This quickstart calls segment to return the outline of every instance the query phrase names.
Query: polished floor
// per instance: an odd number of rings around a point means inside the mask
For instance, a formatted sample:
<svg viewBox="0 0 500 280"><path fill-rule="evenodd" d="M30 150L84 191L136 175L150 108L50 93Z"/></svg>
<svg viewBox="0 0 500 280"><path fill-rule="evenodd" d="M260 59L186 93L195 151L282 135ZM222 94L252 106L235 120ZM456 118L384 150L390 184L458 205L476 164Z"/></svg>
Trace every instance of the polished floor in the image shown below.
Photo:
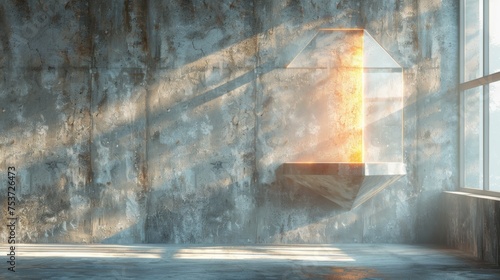
<svg viewBox="0 0 500 280"><path fill-rule="evenodd" d="M363 244L341 245L301 245L221 246L135 245L131 246L109 245L49 245L17 244L16 249L15 272L8 271L7 255L3 253L0 279L373 279L500 279L500 267L478 262L455 250L409 245L377 245ZM0 251L9 253L8 247L2 244Z"/></svg>

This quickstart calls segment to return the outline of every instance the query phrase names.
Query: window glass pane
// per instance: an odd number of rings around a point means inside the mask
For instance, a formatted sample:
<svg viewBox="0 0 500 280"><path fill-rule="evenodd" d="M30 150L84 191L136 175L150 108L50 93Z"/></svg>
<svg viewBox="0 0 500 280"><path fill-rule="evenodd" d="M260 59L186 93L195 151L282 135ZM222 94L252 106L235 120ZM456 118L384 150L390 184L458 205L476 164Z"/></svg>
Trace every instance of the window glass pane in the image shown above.
<svg viewBox="0 0 500 280"><path fill-rule="evenodd" d="M490 74L500 71L500 19L499 15L500 7L500 0L490 0L489 5L489 68Z"/></svg>
<svg viewBox="0 0 500 280"><path fill-rule="evenodd" d="M500 191L500 82L490 84L489 110L489 181L489 189L493 191Z"/></svg>
<svg viewBox="0 0 500 280"><path fill-rule="evenodd" d="M483 0L465 0L465 10L464 51L465 81L473 80L482 76L483 74L482 70L483 66L482 60L483 52L483 29L482 25L483 19Z"/></svg>
<svg viewBox="0 0 500 280"><path fill-rule="evenodd" d="M476 88L470 89L464 92L464 134L465 148L464 146L465 187L472 188L483 188L483 109L482 86Z"/></svg>

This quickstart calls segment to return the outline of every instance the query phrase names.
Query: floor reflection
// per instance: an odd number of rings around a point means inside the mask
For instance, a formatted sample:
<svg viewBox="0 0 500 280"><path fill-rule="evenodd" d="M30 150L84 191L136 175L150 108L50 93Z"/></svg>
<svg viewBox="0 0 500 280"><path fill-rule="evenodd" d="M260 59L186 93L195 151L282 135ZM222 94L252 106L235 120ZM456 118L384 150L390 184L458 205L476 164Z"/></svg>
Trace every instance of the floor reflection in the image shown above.
<svg viewBox="0 0 500 280"><path fill-rule="evenodd" d="M250 247L246 246L236 247L200 247L181 249L174 256L174 258L181 259L206 259L229 260L290 260L313 261L349 262L356 261L341 250L337 248L329 247L321 247L297 246L287 247L283 246L279 247L272 246L258 247L254 246Z"/></svg>

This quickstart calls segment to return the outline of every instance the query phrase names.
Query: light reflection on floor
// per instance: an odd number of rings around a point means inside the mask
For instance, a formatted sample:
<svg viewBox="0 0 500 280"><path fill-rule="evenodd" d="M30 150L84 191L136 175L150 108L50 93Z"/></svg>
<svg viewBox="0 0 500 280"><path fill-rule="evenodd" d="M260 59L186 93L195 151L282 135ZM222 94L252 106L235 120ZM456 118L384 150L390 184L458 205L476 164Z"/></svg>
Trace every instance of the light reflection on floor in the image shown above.
<svg viewBox="0 0 500 280"><path fill-rule="evenodd" d="M355 260L337 248L329 247L311 247L297 246L291 247L284 247L286 246L276 247L269 246L263 247L199 247L180 249L174 256L174 258L181 259L206 259L229 260L288 260L311 261L321 261L344 262L353 261Z"/></svg>
<svg viewBox="0 0 500 280"><path fill-rule="evenodd" d="M297 245L250 245L246 246L180 245L157 244L153 245L70 245L36 244L16 244L16 273L7 271L7 254L9 246L1 244L0 252L0 279L184 279L355 279L410 279L452 279L500 279L500 271L497 267L472 260L459 251L412 245L380 244Z"/></svg>
<svg viewBox="0 0 500 280"><path fill-rule="evenodd" d="M163 249L145 246L95 245L72 245L50 244L17 244L16 249L17 255L21 258L41 257L46 258L110 258L155 259L161 258L164 251Z"/></svg>

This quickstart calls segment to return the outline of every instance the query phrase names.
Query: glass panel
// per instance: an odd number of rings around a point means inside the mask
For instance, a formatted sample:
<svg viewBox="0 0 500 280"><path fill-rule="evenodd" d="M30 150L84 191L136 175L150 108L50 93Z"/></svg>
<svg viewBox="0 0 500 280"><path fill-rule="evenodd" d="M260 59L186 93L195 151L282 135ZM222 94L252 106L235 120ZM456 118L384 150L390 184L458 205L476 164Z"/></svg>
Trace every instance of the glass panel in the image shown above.
<svg viewBox="0 0 500 280"><path fill-rule="evenodd" d="M367 31L364 31L364 68L396 68L400 69L401 67L389 54Z"/></svg>
<svg viewBox="0 0 500 280"><path fill-rule="evenodd" d="M401 69L394 69L391 73L389 69L382 71L373 71L366 69L364 75L364 145L365 151L364 162L403 162L402 149L403 99L403 74Z"/></svg>
<svg viewBox="0 0 500 280"><path fill-rule="evenodd" d="M465 125L464 130L465 150L464 148L465 183L465 187L470 188L478 188L482 189L483 183L483 109L482 86L476 88L470 89L464 92L464 123Z"/></svg>
<svg viewBox="0 0 500 280"><path fill-rule="evenodd" d="M309 68L313 69L324 68L326 69L338 67L363 67L363 44L364 32L361 30L347 30L321 29L315 36L297 56L290 63L286 68Z"/></svg>
<svg viewBox="0 0 500 280"><path fill-rule="evenodd" d="M311 121L328 124L328 128L323 130L325 134L311 134L315 142L324 143L315 146L315 150L332 150L335 154L327 161L336 162L403 162L403 132L403 69L368 32L361 30L347 30L321 29L290 63L286 68L326 69L324 80L317 83L317 87L308 91L315 93L314 101L307 101L303 107L294 107L296 112L303 115L311 110L310 102L314 102L315 112L324 112L322 118L319 113ZM301 155L300 161L322 161L316 155L314 159L306 152ZM301 142L312 142L301 136ZM322 152L320 157L326 157L327 153ZM317 109L324 107L324 111Z"/></svg>
<svg viewBox="0 0 500 280"><path fill-rule="evenodd" d="M497 15L500 10L500 0L490 0L489 5L489 68L490 74L500 71L500 17Z"/></svg>
<svg viewBox="0 0 500 280"><path fill-rule="evenodd" d="M483 29L482 25L483 19L483 0L465 0L465 14L464 49L465 53L464 53L465 81L473 80L482 76L483 74L482 70L483 66L482 60L483 54Z"/></svg>
<svg viewBox="0 0 500 280"><path fill-rule="evenodd" d="M489 181L489 189L493 191L500 191L500 123L500 82L490 84L489 113Z"/></svg>

